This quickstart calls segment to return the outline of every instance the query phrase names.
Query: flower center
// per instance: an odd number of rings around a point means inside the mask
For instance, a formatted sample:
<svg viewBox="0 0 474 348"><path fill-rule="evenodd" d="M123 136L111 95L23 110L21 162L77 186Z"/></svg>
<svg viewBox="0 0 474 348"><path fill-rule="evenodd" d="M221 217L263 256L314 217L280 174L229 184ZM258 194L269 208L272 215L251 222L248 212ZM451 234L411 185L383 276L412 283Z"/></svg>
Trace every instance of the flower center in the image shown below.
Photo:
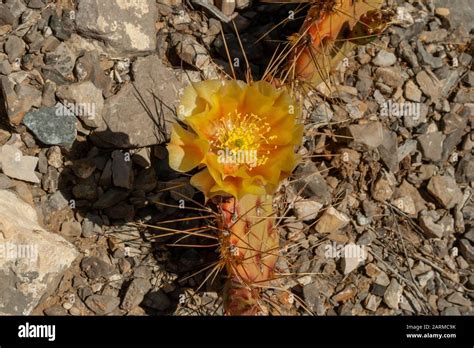
<svg viewBox="0 0 474 348"><path fill-rule="evenodd" d="M257 115L252 113L243 114L235 110L234 113L230 113L220 118L213 138L210 142L212 151L219 154L224 151L227 154L231 154L238 157L234 164L249 164L253 167L264 164L267 162L270 151L263 148L272 140L277 138L276 134L269 137L268 133L272 130L270 124Z"/></svg>

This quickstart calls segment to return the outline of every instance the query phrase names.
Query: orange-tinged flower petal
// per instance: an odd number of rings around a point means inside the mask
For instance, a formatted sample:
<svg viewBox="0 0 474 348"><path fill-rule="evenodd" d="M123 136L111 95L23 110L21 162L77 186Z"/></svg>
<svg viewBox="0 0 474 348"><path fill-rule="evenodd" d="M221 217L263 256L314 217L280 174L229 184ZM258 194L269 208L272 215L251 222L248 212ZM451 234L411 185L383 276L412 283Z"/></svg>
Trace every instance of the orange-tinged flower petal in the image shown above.
<svg viewBox="0 0 474 348"><path fill-rule="evenodd" d="M178 108L178 116L180 120L183 120L190 115L203 112L207 108L213 103L213 97L218 90L223 86L223 82L219 80L213 80L209 81L205 81L197 83L193 83L186 88L181 98L181 102Z"/></svg>
<svg viewBox="0 0 474 348"><path fill-rule="evenodd" d="M216 185L215 181L209 173L209 169L205 168L199 172L191 177L190 182L191 184L202 192L203 192L206 198L206 202L210 197L210 193L211 189Z"/></svg>
<svg viewBox="0 0 474 348"><path fill-rule="evenodd" d="M167 147L169 154L169 159L170 167L176 171L185 172L189 171L199 165L204 158L206 152L209 146L205 140L199 138L192 133L187 131L177 124L174 124L172 129L170 142Z"/></svg>

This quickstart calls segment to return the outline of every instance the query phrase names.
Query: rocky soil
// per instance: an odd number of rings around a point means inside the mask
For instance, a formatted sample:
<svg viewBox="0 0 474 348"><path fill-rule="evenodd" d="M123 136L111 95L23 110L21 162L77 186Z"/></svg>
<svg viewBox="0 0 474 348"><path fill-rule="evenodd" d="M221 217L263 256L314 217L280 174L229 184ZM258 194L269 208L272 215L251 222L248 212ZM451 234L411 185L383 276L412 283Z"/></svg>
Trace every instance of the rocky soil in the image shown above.
<svg viewBox="0 0 474 348"><path fill-rule="evenodd" d="M131 2L116 0L1 0L0 9L0 314L79 315L222 315L221 278L202 284L208 273L196 273L218 257L215 251L202 248L177 248L170 245L176 238L142 226L146 224L181 230L198 227L201 221L162 222L196 216L203 197L188 184L189 176L171 171L167 163L166 143L181 91L192 81L216 77L229 68L221 34L223 29L234 62L244 62L235 32L228 20L234 19L254 75L261 76L277 40L298 29L296 22L278 30L267 32L294 7L238 0L212 4L195 0L186 5L180 0L139 0ZM382 36L343 61L329 86L322 85L304 97L305 137L301 153L304 159L292 178L283 183L275 203L282 217L279 225L282 249L278 270L284 274L266 293L268 313L331 315L473 315L474 281L474 84L472 32L472 6L466 5L467 18L459 15L450 1L389 1L396 12L395 23ZM24 245L23 255L10 256L8 247L18 251ZM206 244L197 238L188 237L187 244ZM236 63L236 71L241 77L246 68Z"/></svg>

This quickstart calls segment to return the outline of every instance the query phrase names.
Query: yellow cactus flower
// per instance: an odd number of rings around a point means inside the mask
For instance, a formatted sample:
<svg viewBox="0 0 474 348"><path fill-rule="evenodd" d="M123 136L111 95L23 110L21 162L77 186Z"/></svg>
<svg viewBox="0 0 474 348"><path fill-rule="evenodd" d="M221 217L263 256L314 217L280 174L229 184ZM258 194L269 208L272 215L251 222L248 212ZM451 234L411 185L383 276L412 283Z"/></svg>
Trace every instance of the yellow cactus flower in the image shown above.
<svg viewBox="0 0 474 348"><path fill-rule="evenodd" d="M279 89L264 81L247 84L241 81L229 80L214 80L194 83L185 90L178 111L178 117L183 125L173 124L170 142L168 146L170 166L176 171L186 172L197 167L203 169L191 178L191 184L203 192L207 199L217 195L230 196L240 198L246 194L272 194L283 179L289 176L298 162L298 156L294 153L296 145L301 145L303 126L298 123L301 110L286 89Z"/></svg>

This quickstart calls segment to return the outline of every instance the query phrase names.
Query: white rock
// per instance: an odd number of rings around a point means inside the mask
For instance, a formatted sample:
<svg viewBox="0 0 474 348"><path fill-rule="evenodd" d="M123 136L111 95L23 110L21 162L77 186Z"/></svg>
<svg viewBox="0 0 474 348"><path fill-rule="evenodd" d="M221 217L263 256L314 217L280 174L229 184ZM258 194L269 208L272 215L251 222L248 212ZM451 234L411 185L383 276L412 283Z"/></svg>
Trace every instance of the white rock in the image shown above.
<svg viewBox="0 0 474 348"><path fill-rule="evenodd" d="M62 274L71 264L79 254L74 246L58 235L44 230L39 224L35 209L23 201L13 192L6 190L0 190L0 315L29 315L44 295L54 291Z"/></svg>
<svg viewBox="0 0 474 348"><path fill-rule="evenodd" d="M322 233L330 233L335 232L340 229L346 226L350 222L350 218L345 214L336 210L335 208L329 207L324 213L318 222L315 228L317 232Z"/></svg>
<svg viewBox="0 0 474 348"><path fill-rule="evenodd" d="M23 156L22 152L16 147L12 145L3 145L0 152L1 153L0 160L1 167L4 174L12 178L30 182L35 183L40 183L40 179L36 176L34 171L37 165L38 161L38 157L27 156Z"/></svg>

